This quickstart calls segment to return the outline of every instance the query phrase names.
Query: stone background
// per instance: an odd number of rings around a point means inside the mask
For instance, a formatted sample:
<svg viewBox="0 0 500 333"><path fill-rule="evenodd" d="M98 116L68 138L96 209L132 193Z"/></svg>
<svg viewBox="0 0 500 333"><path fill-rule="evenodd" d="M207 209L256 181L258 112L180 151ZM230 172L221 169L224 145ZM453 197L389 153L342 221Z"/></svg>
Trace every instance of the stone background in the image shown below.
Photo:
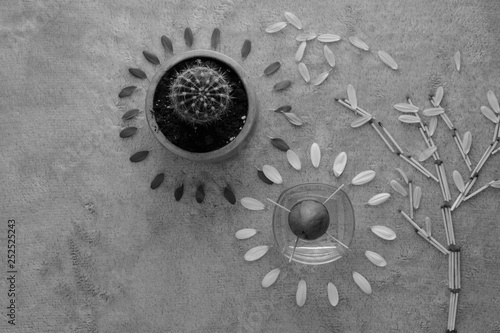
<svg viewBox="0 0 500 333"><path fill-rule="evenodd" d="M373 131L366 127L352 130L353 114L333 100L344 95L348 84L355 86L360 106L377 116L406 150L417 156L425 147L417 128L400 123L392 106L409 96L422 108L430 107L427 96L442 84L445 92L443 104L460 134L471 131L473 140L470 156L475 165L491 140L493 125L479 111L491 89L500 97L500 1L493 0L393 1L311 1L171 0L115 1L23 0L0 3L0 198L1 206L0 331L17 332L443 332L446 328L449 301L447 259L417 236L396 210L407 207L407 200L396 194L382 206L370 207L363 205L374 194L391 190L389 180L400 179L394 168L401 167L423 190L423 200L415 219L421 224L428 215L434 222L435 238L446 243L439 208L443 201L437 184L420 175L386 149ZM148 83L130 76L128 67L141 67L152 78L156 68L142 57L144 49L168 59L159 41L162 34L172 38L176 55L189 49L183 42L183 30L189 25L196 36L193 49L209 49L212 29L218 26L222 33L221 52L238 60L253 79L261 107L260 123L246 150L237 158L219 165L198 165L172 156L156 142L143 116L127 123L141 127L133 138L119 139L122 113L131 108L143 108ZM356 212L356 235L349 255L335 263L318 267L305 267L295 264L285 267L276 284L267 290L260 287L261 278L273 268L285 266L285 260L274 247L260 261L246 263L242 255L254 245L273 245L271 226L272 208L265 198L277 198L283 188L304 182L348 183L358 172L373 168L378 175L367 187L347 188ZM500 332L499 237L499 191L491 188L464 204L453 214L457 242L462 248L462 280L457 323L458 332ZM302 81L293 58L299 43L294 38L300 32L291 25L273 36L264 32L266 26L284 19L283 12L292 11L303 21L304 31L339 34L344 40L330 45L338 62L326 82L317 88ZM7 219L16 219L17 310L16 327L7 324ZM466 178L469 174L448 130L440 120L435 137L449 176L456 169ZM266 202L266 211L254 212L227 203L220 191L229 182L239 198L248 196ZM309 41L304 58L313 78L328 68L319 41ZM283 153L271 146L267 135L283 137L304 161L299 173L289 166ZM284 185L267 186L257 178L255 166L274 165L283 174ZM282 116L267 110L289 103L306 124L294 129ZM499 154L490 158L480 175L478 186L499 178ZM386 225L398 232L396 241L382 241L368 231L372 225ZM339 180L331 174L332 161L341 150L348 153L348 166ZM373 295L366 295L352 282L352 270L362 273L372 283ZM296 283L303 278L308 283L308 297L304 308L295 305ZM307 151L314 141L321 146L323 157L319 169L312 168ZM387 268L374 267L363 255L366 249L378 252L388 260ZM333 309L326 298L326 285L331 280L340 292L340 304ZM399 64L399 71L390 70L371 51L387 51ZM257 228L260 234L246 241L235 240L234 231L246 227ZM355 34L370 44L371 52L359 51L346 40ZM152 148L150 156L142 163L130 163L128 158L135 151ZM261 77L262 70L273 61L282 61L282 69L271 77ZM272 94L271 87L283 78L294 81L289 90ZM207 196L201 205L193 199L197 183L205 183ZM130 98L118 99L118 91L131 83L140 87ZM164 184L154 192L148 185L159 171L167 174ZM246 38L253 42L252 53L242 62L239 49ZM181 182L185 183L186 193L180 202L174 201L173 190ZM462 53L462 72L456 72L452 58L457 49ZM459 193L452 185L453 199Z"/></svg>

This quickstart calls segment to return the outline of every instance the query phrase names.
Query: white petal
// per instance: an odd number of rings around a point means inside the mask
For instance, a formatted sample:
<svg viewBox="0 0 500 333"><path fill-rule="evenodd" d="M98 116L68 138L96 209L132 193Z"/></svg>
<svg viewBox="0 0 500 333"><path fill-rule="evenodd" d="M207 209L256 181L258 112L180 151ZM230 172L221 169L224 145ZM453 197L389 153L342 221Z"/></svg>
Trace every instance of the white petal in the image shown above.
<svg viewBox="0 0 500 333"><path fill-rule="evenodd" d="M406 115L402 115L398 117L399 120L404 123L411 124L416 123L420 123L421 119L417 116Z"/></svg>
<svg viewBox="0 0 500 333"><path fill-rule="evenodd" d="M301 22L296 15L290 12L285 12L284 15L288 22L295 26L298 30L302 29L302 24Z"/></svg>
<svg viewBox="0 0 500 333"><path fill-rule="evenodd" d="M335 42L340 40L341 39L340 36L333 34L322 34L317 37L317 39L318 41L326 43Z"/></svg>
<svg viewBox="0 0 500 333"><path fill-rule="evenodd" d="M362 185L367 183L374 179L375 175L376 175L375 171L371 170L368 170L364 171L355 176L351 182L352 185Z"/></svg>
<svg viewBox="0 0 500 333"><path fill-rule="evenodd" d="M399 104L395 104L394 107L395 109L401 112L408 113L417 113L419 110L419 108L411 104L407 103L397 103Z"/></svg>
<svg viewBox="0 0 500 333"><path fill-rule="evenodd" d="M353 128L357 128L362 126L363 125L367 123L372 119L372 115L367 115L359 117L351 123L351 127Z"/></svg>
<svg viewBox="0 0 500 333"><path fill-rule="evenodd" d="M328 63L332 68L335 67L335 63L336 64L334 55L331 49L326 45L324 47L324 54L326 59Z"/></svg>
<svg viewBox="0 0 500 333"><path fill-rule="evenodd" d="M431 108L423 110L423 114L426 116L436 116L441 114L445 112L445 110L444 109L440 107L435 107L437 108Z"/></svg>
<svg viewBox="0 0 500 333"><path fill-rule="evenodd" d="M303 62L299 62L298 67L299 72L306 83L310 82L310 75L306 65Z"/></svg>
<svg viewBox="0 0 500 333"><path fill-rule="evenodd" d="M336 306L338 304L339 300L339 296L338 291L336 287L333 283L329 282L327 288L328 297L329 301L332 306Z"/></svg>
<svg viewBox="0 0 500 333"><path fill-rule="evenodd" d="M269 249L269 247L265 245L261 245L263 246L258 246L251 249L247 251L245 255L244 254L244 259L247 261L254 261L259 259L267 253Z"/></svg>
<svg viewBox="0 0 500 333"><path fill-rule="evenodd" d="M385 240L393 240L397 237L396 236L395 232L391 229L387 227L383 226L372 226L371 229L374 234L381 238Z"/></svg>
<svg viewBox="0 0 500 333"><path fill-rule="evenodd" d="M388 193L381 193L376 195L375 195L368 200L367 204L373 206L381 204L389 199L391 195Z"/></svg>
<svg viewBox="0 0 500 333"><path fill-rule="evenodd" d="M385 267L387 264L386 260L380 255L378 253L371 251L367 251L369 250L365 251L365 255L369 261L373 263L375 265L381 267Z"/></svg>
<svg viewBox="0 0 500 333"><path fill-rule="evenodd" d="M394 59L386 52L384 51L378 51L378 55L381 60L388 66L394 70L398 70L398 66Z"/></svg>
<svg viewBox="0 0 500 333"><path fill-rule="evenodd" d="M414 209L418 209L419 207L422 196L422 191L420 186L416 186L414 187L413 196L413 203Z"/></svg>
<svg viewBox="0 0 500 333"><path fill-rule="evenodd" d="M295 55L295 60L296 62L300 62L302 60L305 50L307 43L306 45L306 41L303 41L300 45Z"/></svg>
<svg viewBox="0 0 500 333"><path fill-rule="evenodd" d="M241 240L250 238L251 237L255 235L257 231L255 230L257 229L248 228L244 228L246 229L241 229L236 232L235 235L236 238Z"/></svg>
<svg viewBox="0 0 500 333"><path fill-rule="evenodd" d="M438 106L440 105L444 94L444 90L442 86L441 86L439 87L438 87L434 96L433 97L434 103L437 107Z"/></svg>
<svg viewBox="0 0 500 333"><path fill-rule="evenodd" d="M432 117L431 116L429 122L428 131L430 136L434 136L433 135L437 127L438 120L436 116Z"/></svg>
<svg viewBox="0 0 500 333"><path fill-rule="evenodd" d="M271 270L270 272L266 274L261 283L262 287L267 288L274 284L277 279L278 278L280 273L280 269L278 268Z"/></svg>
<svg viewBox="0 0 500 333"><path fill-rule="evenodd" d="M406 174L402 169L398 168L395 169L398 171L405 182L407 185L409 181L409 180Z"/></svg>
<svg viewBox="0 0 500 333"><path fill-rule="evenodd" d="M371 294L372 293L372 289L370 285L370 284L365 277L364 277L359 273L354 271L353 274L353 278L356 284L359 286L361 290L367 294Z"/></svg>
<svg viewBox="0 0 500 333"><path fill-rule="evenodd" d="M482 114L490 120L495 123L498 123L500 119L500 117L495 114L491 109L485 106L481 106L480 111L481 109Z"/></svg>
<svg viewBox="0 0 500 333"><path fill-rule="evenodd" d="M369 46L363 41L359 38L354 36L355 37L349 37L349 42L350 40L351 44L358 48L362 50L367 51L369 50Z"/></svg>
<svg viewBox="0 0 500 333"><path fill-rule="evenodd" d="M262 170L265 175L268 179L272 181L276 184L282 184L283 182L283 180L280 174L276 168L270 165L264 165L262 168Z"/></svg>
<svg viewBox="0 0 500 333"><path fill-rule="evenodd" d="M338 177L342 174L345 168L347 161L347 156L345 152L341 152L335 159L334 161L333 170L335 176Z"/></svg>
<svg viewBox="0 0 500 333"><path fill-rule="evenodd" d="M390 183L391 187L397 192L403 196L407 196L407 192L405 188L398 182L395 180L391 180Z"/></svg>
<svg viewBox="0 0 500 333"><path fill-rule="evenodd" d="M460 51L457 51L454 55L454 60L456 67L457 71L460 71L461 65L461 58Z"/></svg>
<svg viewBox="0 0 500 333"><path fill-rule="evenodd" d="M297 154L293 151L289 149L286 153L287 159L290 164L293 168L297 170L301 170L301 163L300 159Z"/></svg>
<svg viewBox="0 0 500 333"><path fill-rule="evenodd" d="M454 170L453 173L453 179L455 184L457 188L460 192L464 192L465 188L464 182L462 177L460 173L456 170Z"/></svg>
<svg viewBox="0 0 500 333"><path fill-rule="evenodd" d="M287 23L285 22L280 22L273 24L267 27L265 30L268 33L275 33L281 30L286 27Z"/></svg>
<svg viewBox="0 0 500 333"><path fill-rule="evenodd" d="M464 135L462 142L463 144L464 153L467 154L471 151L470 150L472 142L472 136L470 131L467 131Z"/></svg>
<svg viewBox="0 0 500 333"><path fill-rule="evenodd" d="M298 284L298 286L296 294L296 301L298 306L301 307L305 304L306 299L307 295L307 288L306 283L302 278Z"/></svg>
<svg viewBox="0 0 500 333"><path fill-rule="evenodd" d="M349 84L347 90L348 99L349 103L353 109L356 109L357 107L357 99L356 92L354 88L351 84Z"/></svg>
<svg viewBox="0 0 500 333"><path fill-rule="evenodd" d="M319 167L321 157L321 153L319 145L317 143L313 143L311 146L310 153L311 157L311 161L314 167L317 168Z"/></svg>
<svg viewBox="0 0 500 333"><path fill-rule="evenodd" d="M241 204L246 208L250 210L263 210L265 207L265 205L261 202L253 198L248 197L244 197L240 199Z"/></svg>
<svg viewBox="0 0 500 333"><path fill-rule="evenodd" d="M418 157L418 161L423 162L425 161L436 152L437 148L436 146L431 146L422 152Z"/></svg>
<svg viewBox="0 0 500 333"><path fill-rule="evenodd" d="M493 91L489 90L487 93L487 98L492 109L498 114L500 113L500 108L498 100Z"/></svg>

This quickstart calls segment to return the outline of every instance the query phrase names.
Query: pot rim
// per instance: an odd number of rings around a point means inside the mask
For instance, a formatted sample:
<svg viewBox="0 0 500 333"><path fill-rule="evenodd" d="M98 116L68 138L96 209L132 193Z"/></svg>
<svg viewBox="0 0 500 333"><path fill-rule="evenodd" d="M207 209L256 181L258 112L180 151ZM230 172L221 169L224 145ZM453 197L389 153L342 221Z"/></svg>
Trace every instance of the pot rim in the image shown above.
<svg viewBox="0 0 500 333"><path fill-rule="evenodd" d="M161 144L174 154L193 161L204 162L220 162L236 154L251 133L257 120L258 110L256 94L249 77L241 65L231 58L219 52L210 50L193 50L182 53L171 58L159 69L151 80L147 93L145 107L146 118L150 129ZM197 57L205 57L214 59L224 63L232 69L238 75L242 82L247 94L248 104L247 117L244 126L235 139L225 146L213 151L200 153L190 152L180 148L169 141L161 131L152 112L155 92L159 82L168 70L176 65L180 62Z"/></svg>

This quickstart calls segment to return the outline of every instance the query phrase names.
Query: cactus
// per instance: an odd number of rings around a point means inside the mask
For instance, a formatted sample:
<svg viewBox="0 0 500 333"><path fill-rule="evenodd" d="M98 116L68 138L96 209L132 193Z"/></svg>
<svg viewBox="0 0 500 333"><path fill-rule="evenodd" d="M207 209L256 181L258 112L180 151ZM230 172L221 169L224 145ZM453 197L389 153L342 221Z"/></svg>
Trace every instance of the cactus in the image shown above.
<svg viewBox="0 0 500 333"><path fill-rule="evenodd" d="M186 122L195 125L202 125L210 123L220 119L228 111L231 100L231 87L222 71L210 62L203 62L198 59L195 65L191 66L176 74L171 84L169 96L173 110L178 116Z"/></svg>

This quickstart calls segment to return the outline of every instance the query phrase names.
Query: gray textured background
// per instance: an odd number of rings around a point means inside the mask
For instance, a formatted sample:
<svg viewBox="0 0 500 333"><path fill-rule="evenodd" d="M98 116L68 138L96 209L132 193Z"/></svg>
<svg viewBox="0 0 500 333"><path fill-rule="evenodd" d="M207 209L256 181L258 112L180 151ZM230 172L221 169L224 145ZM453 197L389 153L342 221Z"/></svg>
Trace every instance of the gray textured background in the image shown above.
<svg viewBox="0 0 500 333"><path fill-rule="evenodd" d="M444 107L461 134L470 129L473 139L471 158L476 163L489 143L494 126L478 112L481 105L487 105L486 92L492 89L500 98L500 1L289 1L191 0L101 1L36 0L32 1L3 1L0 5L0 193L1 211L0 300L2 311L0 331L18 332L444 332L448 314L448 260L416 235L395 211L408 205L398 194L379 207L363 206L371 195L390 190L389 180L400 179L393 168L402 167L423 190L424 198L415 219L421 224L427 215L433 220L436 238L446 243L439 209L442 199L436 182L428 181L390 153L370 128L350 129L354 116L333 99L344 95L349 82L356 88L360 106L374 113L408 151L416 155L425 148L416 128L399 123L393 104L404 101L408 93L421 108L429 107L427 97L439 84L445 87ZM220 51L239 61L253 79L262 109L260 121L248 148L237 158L221 165L197 165L171 156L154 139L143 116L129 123L142 127L136 136L125 140L118 137L123 112L131 108L143 108L147 83L129 76L128 67L141 67L152 77L156 69L141 56L144 49L166 58L159 39L164 34L172 38L176 55L187 50L182 37L185 26L191 26L195 35L194 49L209 48L212 29L219 26L223 34ZM320 181L338 185L349 181L357 172L372 168L378 175L367 187L346 189L356 207L357 227L351 254L337 262L319 267L288 266L273 287L264 290L259 283L268 270L285 265L285 259L273 248L259 262L244 262L243 254L254 245L273 244L271 229L272 206L261 212L246 211L241 205L230 206L221 195L221 187L230 182L238 197L277 198L283 188L307 181ZM500 332L499 239L499 190L490 189L462 206L453 214L457 243L462 246L462 280L457 323L460 332ZM294 38L299 32L291 25L273 36L263 32L266 26L284 19L283 11L292 11L303 21L305 31L337 33L345 40L331 45L338 65L320 88L305 84L300 78L293 59L298 43ZM13 218L17 223L17 326L11 327L6 324L6 221ZM447 128L440 122L435 136L449 175L456 169L466 176L466 169ZM270 145L267 135L282 136L302 158L304 170L297 172L289 166L283 154ZM373 51L385 50L395 58L401 70L391 71L374 54L356 49L344 39L354 34L365 40ZM328 68L320 42L311 41L303 58L314 77ZM285 178L284 186L267 186L258 180L254 167L272 163ZM290 103L307 125L295 129L281 116L266 110ZM498 154L485 165L477 185L500 178ZM346 171L338 181L330 172L334 157L343 150L349 155ZM374 236L367 227L382 224L394 229L399 237L390 243ZM372 283L373 295L364 295L351 279L353 269L361 273ZM295 305L296 284L302 277L308 284L308 300L302 309ZM308 159L308 147L316 141L324 152L320 168L314 169ZM377 251L388 260L387 268L376 268L362 255L365 250ZM341 300L335 309L327 303L326 285L330 280L338 287ZM236 241L233 232L244 227L258 228L259 234L250 240ZM154 148L145 162L134 164L127 161L133 151ZM270 93L270 88L281 79L292 79L293 88L281 93ZM280 60L283 68L271 78L259 77L269 63ZM207 198L202 205L194 200L195 185L202 180L206 185ZM141 88L130 98L118 99L120 89L133 83ZM163 185L153 192L148 185L159 171L168 174ZM173 188L184 179L187 191L181 202L174 202ZM239 49L246 37L253 42L252 53L242 62ZM462 72L455 71L452 56L459 49L463 55Z"/></svg>

